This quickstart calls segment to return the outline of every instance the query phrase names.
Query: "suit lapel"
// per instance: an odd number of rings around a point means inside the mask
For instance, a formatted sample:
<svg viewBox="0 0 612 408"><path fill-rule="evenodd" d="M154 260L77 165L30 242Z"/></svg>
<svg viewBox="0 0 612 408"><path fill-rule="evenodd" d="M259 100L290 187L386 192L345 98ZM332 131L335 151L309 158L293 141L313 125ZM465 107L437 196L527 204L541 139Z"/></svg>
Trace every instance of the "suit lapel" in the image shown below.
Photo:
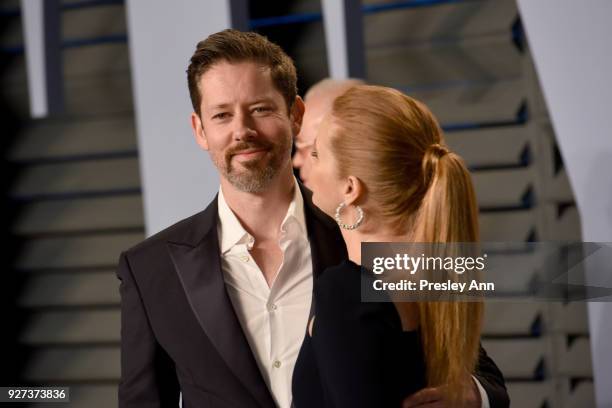
<svg viewBox="0 0 612 408"><path fill-rule="evenodd" d="M191 307L205 333L235 375L263 407L274 407L274 402L260 372L227 293L220 264L220 252L217 234L217 199L215 198L209 207L194 220L195 224L185 242L168 242L168 248L174 265Z"/></svg>

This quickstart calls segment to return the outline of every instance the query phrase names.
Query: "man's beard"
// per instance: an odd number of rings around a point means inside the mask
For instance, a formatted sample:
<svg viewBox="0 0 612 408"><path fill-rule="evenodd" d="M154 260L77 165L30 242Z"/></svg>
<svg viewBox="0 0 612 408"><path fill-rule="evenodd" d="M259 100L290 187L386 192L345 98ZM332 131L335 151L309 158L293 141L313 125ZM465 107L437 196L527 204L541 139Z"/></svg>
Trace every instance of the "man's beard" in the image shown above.
<svg viewBox="0 0 612 408"><path fill-rule="evenodd" d="M262 140L254 140L242 141L229 148L223 153L212 155L213 160L220 173L235 187L241 191L251 193L258 193L264 191L278 174L284 165L288 163L290 156L291 142L291 138L287 137L276 144ZM247 150L254 150L261 149L266 150L263 154L250 160L245 160L238 163L232 163L233 156Z"/></svg>

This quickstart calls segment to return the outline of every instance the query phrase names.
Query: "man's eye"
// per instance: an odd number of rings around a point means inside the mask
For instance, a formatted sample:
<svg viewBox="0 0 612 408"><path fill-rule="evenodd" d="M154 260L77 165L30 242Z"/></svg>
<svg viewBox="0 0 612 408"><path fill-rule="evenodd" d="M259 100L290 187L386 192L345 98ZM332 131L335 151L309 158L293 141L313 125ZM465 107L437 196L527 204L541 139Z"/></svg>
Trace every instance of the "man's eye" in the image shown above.
<svg viewBox="0 0 612 408"><path fill-rule="evenodd" d="M253 109L253 111L258 113L267 112L271 110L269 107L257 107Z"/></svg>
<svg viewBox="0 0 612 408"><path fill-rule="evenodd" d="M226 112L220 112L222 113L215 114L213 117L213 119L223 119L228 117L230 115Z"/></svg>
<svg viewBox="0 0 612 408"><path fill-rule="evenodd" d="M313 157L317 158L318 156L318 152L313 149L312 151L311 149L310 155Z"/></svg>

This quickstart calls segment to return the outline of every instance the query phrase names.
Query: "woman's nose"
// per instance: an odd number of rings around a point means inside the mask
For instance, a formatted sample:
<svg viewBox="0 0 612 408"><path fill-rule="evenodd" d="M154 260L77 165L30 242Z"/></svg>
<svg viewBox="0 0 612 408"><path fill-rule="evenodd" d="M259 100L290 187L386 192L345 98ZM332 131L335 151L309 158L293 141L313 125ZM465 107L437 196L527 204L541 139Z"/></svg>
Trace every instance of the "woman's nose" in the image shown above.
<svg viewBox="0 0 612 408"><path fill-rule="evenodd" d="M304 152L304 148L297 148L295 153L293 157L293 167L298 168L299 168L303 165L305 160L304 159L305 154Z"/></svg>

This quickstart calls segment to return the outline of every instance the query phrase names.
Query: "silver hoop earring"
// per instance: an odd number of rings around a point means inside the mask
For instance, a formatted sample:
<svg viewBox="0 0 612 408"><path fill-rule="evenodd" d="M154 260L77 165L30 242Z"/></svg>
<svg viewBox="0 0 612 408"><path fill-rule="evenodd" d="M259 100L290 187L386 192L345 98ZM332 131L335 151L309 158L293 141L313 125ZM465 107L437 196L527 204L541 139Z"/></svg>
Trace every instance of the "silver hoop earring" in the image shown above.
<svg viewBox="0 0 612 408"><path fill-rule="evenodd" d="M335 215L335 219L338 225L342 228L348 230L352 230L358 228L362 223L364 219L364 214L362 208L359 206L354 206L358 212L358 218L354 224L346 224L342 222L340 214L341 210L346 207L346 203L342 202L336 209Z"/></svg>

